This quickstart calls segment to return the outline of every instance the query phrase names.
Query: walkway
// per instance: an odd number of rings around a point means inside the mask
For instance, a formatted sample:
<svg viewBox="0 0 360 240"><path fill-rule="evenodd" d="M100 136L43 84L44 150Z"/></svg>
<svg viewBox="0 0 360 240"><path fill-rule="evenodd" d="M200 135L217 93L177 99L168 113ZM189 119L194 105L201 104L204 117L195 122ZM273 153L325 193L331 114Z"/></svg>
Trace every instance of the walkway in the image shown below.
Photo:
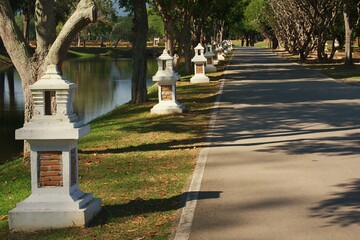
<svg viewBox="0 0 360 240"><path fill-rule="evenodd" d="M360 87L353 87L338 83L327 77L281 58L264 50L251 48L243 48L236 50L230 66L222 95L211 145L207 156L206 165L190 234L190 240L225 240L229 239L244 240L332 240L360 239Z"/></svg>

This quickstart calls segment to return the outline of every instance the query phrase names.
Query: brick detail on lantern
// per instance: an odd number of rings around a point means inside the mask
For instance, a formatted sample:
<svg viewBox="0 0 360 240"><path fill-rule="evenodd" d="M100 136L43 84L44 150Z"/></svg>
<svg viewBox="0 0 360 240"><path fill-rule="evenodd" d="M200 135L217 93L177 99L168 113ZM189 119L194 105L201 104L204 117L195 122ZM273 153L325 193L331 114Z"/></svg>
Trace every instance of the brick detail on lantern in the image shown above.
<svg viewBox="0 0 360 240"><path fill-rule="evenodd" d="M71 150L71 186L75 185L77 182L77 161L76 154L76 150L75 148Z"/></svg>
<svg viewBox="0 0 360 240"><path fill-rule="evenodd" d="M167 101L173 100L172 99L172 85L162 85L161 88L161 99Z"/></svg>
<svg viewBox="0 0 360 240"><path fill-rule="evenodd" d="M203 65L201 64L196 64L196 73L198 74L202 74L203 72Z"/></svg>
<svg viewBox="0 0 360 240"><path fill-rule="evenodd" d="M60 151L40 151L42 152L38 152L39 170L39 175L38 173L39 178L38 181L39 187L47 187L51 186L62 187L63 185L62 162L62 152Z"/></svg>

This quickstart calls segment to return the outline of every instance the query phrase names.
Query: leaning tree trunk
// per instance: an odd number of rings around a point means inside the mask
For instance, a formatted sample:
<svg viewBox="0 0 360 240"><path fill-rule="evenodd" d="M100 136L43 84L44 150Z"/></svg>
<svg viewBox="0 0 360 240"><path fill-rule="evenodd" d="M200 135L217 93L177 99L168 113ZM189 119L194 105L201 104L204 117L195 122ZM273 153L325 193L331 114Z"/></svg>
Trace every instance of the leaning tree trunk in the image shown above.
<svg viewBox="0 0 360 240"><path fill-rule="evenodd" d="M147 100L146 72L147 72L146 52L146 48L148 28L148 23L146 5L146 0L138 0L133 2L134 6L134 33L133 58L133 66L132 89L132 103L139 103L146 102Z"/></svg>

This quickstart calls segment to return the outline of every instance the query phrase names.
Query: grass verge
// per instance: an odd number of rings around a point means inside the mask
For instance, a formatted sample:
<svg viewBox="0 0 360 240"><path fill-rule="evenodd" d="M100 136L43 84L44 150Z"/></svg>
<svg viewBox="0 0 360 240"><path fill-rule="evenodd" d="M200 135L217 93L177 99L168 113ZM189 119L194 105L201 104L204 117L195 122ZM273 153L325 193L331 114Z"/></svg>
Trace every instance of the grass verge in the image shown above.
<svg viewBox="0 0 360 240"><path fill-rule="evenodd" d="M328 76L342 82L349 84L360 85L360 65L358 64L351 66L346 66L343 64L338 63L330 64L323 63L321 64L308 64L304 65L306 66L317 71L319 71Z"/></svg>
<svg viewBox="0 0 360 240"><path fill-rule="evenodd" d="M178 83L178 100L186 106L187 111L183 114L173 115L151 115L150 110L157 102L157 87L152 87L149 92L150 101L143 104L127 104L118 108L104 116L99 118L91 123L92 132L79 141L79 184L81 189L86 192L92 192L94 196L102 199L102 210L89 227L39 231L31 233L13 233L8 230L7 212L30 194L30 178L29 167L23 167L20 159L15 161L0 165L0 239L167 239L172 232L177 210L181 208L182 192L193 170L196 158L204 142L211 111L219 86L219 80L223 73L210 74L211 83L207 84L190 84L187 76Z"/></svg>
<svg viewBox="0 0 360 240"><path fill-rule="evenodd" d="M283 50L275 50L274 52L281 56L282 56L290 60L298 63L306 67L320 72L340 82L343 82L347 84L360 85L360 53L356 52L354 54L354 64L350 66L344 65L344 60L341 56L341 53L338 53L339 56L335 59L331 61L327 62L318 62L314 56L315 55L310 55L306 62L301 62L298 55L291 54Z"/></svg>

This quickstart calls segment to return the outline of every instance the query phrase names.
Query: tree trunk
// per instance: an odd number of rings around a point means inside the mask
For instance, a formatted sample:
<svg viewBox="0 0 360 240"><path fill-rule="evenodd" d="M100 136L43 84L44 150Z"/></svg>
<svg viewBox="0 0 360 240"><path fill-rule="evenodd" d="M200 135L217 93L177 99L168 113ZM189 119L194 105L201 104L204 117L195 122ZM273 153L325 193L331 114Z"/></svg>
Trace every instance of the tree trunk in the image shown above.
<svg viewBox="0 0 360 240"><path fill-rule="evenodd" d="M184 37L183 42L183 51L185 63L184 62L186 74L187 73L189 73L192 71L192 67L191 56L192 58L191 51L191 27L191 17L192 19L191 13L187 13L184 19L184 23L183 36Z"/></svg>
<svg viewBox="0 0 360 240"><path fill-rule="evenodd" d="M333 38L332 43L332 48L331 53L329 57L329 60L333 60L334 57L336 52L339 47L340 46L335 46L335 44L336 38Z"/></svg>
<svg viewBox="0 0 360 240"><path fill-rule="evenodd" d="M156 5L157 9L161 16L164 24L165 30L166 46L165 46L168 51L169 51L170 55L173 55L175 46L174 41L175 37L174 36L175 21L173 18L172 10L175 8L175 1L171 1L169 2L170 6L166 7L165 1L161 0L153 0ZM136 4L134 0L134 5Z"/></svg>
<svg viewBox="0 0 360 240"><path fill-rule="evenodd" d="M56 26L55 21L54 4L54 0L36 0L35 7L35 26L37 43L36 54L38 55L37 57L41 62L45 58L49 50L51 45L54 41L56 37Z"/></svg>
<svg viewBox="0 0 360 240"><path fill-rule="evenodd" d="M133 55L133 66L132 89L132 103L139 103L146 102L147 100L146 71L147 73L146 48L148 28L148 23L146 5L146 0L137 0L133 2L134 6L134 36Z"/></svg>
<svg viewBox="0 0 360 240"><path fill-rule="evenodd" d="M346 0L343 6L343 10L345 30L345 65L351 65L353 64L352 53L352 48L351 43L352 39L352 30L350 24L350 18L348 2Z"/></svg>
<svg viewBox="0 0 360 240"><path fill-rule="evenodd" d="M278 39L277 39L274 35L271 40L272 40L272 49L277 49L279 45Z"/></svg>
<svg viewBox="0 0 360 240"><path fill-rule="evenodd" d="M175 51L174 40L174 22L172 18L169 18L165 20L165 31L166 43L166 47L169 52L170 55L173 56Z"/></svg>
<svg viewBox="0 0 360 240"><path fill-rule="evenodd" d="M326 52L325 54L325 49L326 39L325 39L323 34L319 34L318 38L317 55L318 61L323 61L327 59Z"/></svg>
<svg viewBox="0 0 360 240"><path fill-rule="evenodd" d="M77 35L77 47L81 47L81 36L79 32Z"/></svg>

